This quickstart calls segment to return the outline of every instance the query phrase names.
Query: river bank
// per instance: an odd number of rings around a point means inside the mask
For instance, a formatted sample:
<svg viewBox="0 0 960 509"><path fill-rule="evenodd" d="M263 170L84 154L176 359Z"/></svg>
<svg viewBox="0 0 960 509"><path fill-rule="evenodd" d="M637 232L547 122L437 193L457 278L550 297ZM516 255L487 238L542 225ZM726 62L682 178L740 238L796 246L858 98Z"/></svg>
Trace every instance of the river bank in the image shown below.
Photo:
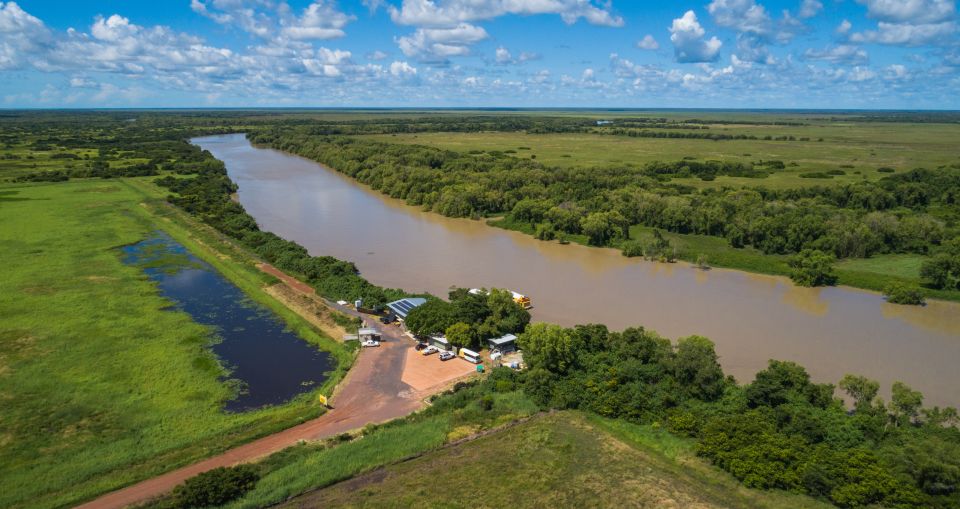
<svg viewBox="0 0 960 509"><path fill-rule="evenodd" d="M808 367L815 380L835 382L846 373L859 373L879 380L884 387L899 379L923 391L932 404L956 404L955 386L960 383L949 359L960 357L960 328L957 304L935 301L921 309L887 304L880 295L841 287L802 289L781 278L720 269L705 272L680 264L660 264L624 258L617 251L541 242L523 234L493 228L474 220L445 218L388 198L312 161L271 150L253 148L241 134L193 140L225 162L230 176L239 186L239 200L263 228L300 243L312 253L352 260L367 279L379 285L444 295L451 285L466 287L489 286L512 288L532 297L534 319L562 324L604 323L615 329L641 324L672 338L701 333L715 341L725 369L745 382L771 358L792 360Z"/></svg>

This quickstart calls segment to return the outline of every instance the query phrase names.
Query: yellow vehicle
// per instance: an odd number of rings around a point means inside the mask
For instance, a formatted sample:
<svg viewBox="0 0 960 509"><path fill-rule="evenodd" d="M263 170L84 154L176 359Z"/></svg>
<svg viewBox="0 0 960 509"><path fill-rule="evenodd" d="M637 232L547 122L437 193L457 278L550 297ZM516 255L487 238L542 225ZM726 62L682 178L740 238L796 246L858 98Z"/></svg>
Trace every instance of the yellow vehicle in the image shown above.
<svg viewBox="0 0 960 509"><path fill-rule="evenodd" d="M514 301L519 305L525 309L529 309L533 307L530 299L526 296L517 292L511 291Z"/></svg>
<svg viewBox="0 0 960 509"><path fill-rule="evenodd" d="M512 295L514 301L519 305L525 309L529 309L533 307L530 299L526 296L517 292L511 290L510 292ZM469 289L469 293L476 295L485 295L487 294L486 290L475 288Z"/></svg>

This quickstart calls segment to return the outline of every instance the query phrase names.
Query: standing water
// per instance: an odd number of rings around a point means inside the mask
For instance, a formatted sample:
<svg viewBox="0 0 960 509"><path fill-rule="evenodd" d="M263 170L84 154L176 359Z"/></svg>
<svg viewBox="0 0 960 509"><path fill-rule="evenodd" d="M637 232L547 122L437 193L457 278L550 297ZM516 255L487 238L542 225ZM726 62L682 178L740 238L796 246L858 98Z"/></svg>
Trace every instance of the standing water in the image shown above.
<svg viewBox="0 0 960 509"><path fill-rule="evenodd" d="M239 395L225 404L225 410L237 412L285 402L323 382L333 365L330 355L313 347L286 328L284 323L267 308L250 300L241 290L227 280L211 266L193 256L181 245L163 233L158 233L155 237L124 248L125 263L141 267L148 276L158 283L162 295L173 301L178 309L187 313L198 323L214 328L218 341L211 346L212 350L229 371L229 379L239 386Z"/></svg>
<svg viewBox="0 0 960 509"><path fill-rule="evenodd" d="M385 197L317 163L273 150L253 147L242 134L200 138L192 141L225 162L230 178L239 185L239 201L264 229L304 245L313 255L329 255L354 262L366 278L375 284L445 296L450 287L502 287L519 291L533 299L533 319L563 324L602 323L616 329L641 325L672 338L698 334L714 340L724 370L745 383L771 359L792 360L804 366L816 381L836 383L845 373L861 374L880 381L886 389L897 379L925 393L927 405L960 405L960 304L933 301L924 307L889 305L879 294L843 287L809 289L794 286L788 279L720 269L703 272L683 263L665 264L625 258L616 250L543 242L519 233L492 228L478 221L446 218Z"/></svg>

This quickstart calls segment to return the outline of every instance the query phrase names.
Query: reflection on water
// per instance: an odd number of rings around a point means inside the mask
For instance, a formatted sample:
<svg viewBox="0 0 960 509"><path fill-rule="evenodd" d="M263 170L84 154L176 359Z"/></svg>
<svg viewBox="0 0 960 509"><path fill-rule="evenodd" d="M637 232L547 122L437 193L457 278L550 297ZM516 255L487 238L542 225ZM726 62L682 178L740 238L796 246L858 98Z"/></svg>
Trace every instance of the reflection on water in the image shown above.
<svg viewBox="0 0 960 509"><path fill-rule="evenodd" d="M271 150L252 147L241 134L194 139L226 164L230 176L239 186L239 200L263 228L304 245L312 252L354 261L365 277L377 284L445 295L451 285L470 287L506 287L529 295L534 302L533 319L563 324L604 323L616 329L639 324L673 338L699 333L714 340L725 369L742 381L748 380L772 358L792 360L804 365L816 380L836 383L845 373L859 373L876 379L886 386L899 379L926 393L928 404L960 404L960 371L954 368L960 357L960 306L950 303L891 312L880 295L846 288L804 289L793 286L788 279L720 269L703 272L686 263L664 264L623 257L618 251L540 241L519 233L492 228L478 221L445 218L390 199L314 162Z"/></svg>
<svg viewBox="0 0 960 509"><path fill-rule="evenodd" d="M158 283L162 295L175 303L176 308L189 314L197 322L214 328L219 341L211 346L214 353L230 371L230 382L240 386L240 395L224 404L227 411L244 411L268 405L282 403L324 381L332 366L329 354L311 346L286 328L282 321L266 308L249 300L245 294L206 263L194 257L181 245L166 235L158 232L155 237L124 248L125 262L142 268L147 275Z"/></svg>
<svg viewBox="0 0 960 509"><path fill-rule="evenodd" d="M808 288L792 285L783 285L787 288L783 295L783 302L788 304L813 316L823 316L827 314L829 310L829 303L821 297L822 288Z"/></svg>

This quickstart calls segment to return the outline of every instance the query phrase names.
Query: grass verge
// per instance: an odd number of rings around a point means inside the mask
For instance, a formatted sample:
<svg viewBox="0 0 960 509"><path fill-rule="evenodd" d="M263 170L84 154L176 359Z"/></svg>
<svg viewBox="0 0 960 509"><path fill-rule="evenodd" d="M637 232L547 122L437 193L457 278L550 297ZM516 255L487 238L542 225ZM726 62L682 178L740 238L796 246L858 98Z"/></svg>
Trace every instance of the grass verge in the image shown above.
<svg viewBox="0 0 960 509"><path fill-rule="evenodd" d="M170 306L140 269L123 264L115 248L141 240L160 227L243 289L251 298L273 309L307 340L333 351L341 366L321 390L328 390L341 378L353 357L335 342L312 331L301 319L264 295L260 287L268 278L248 266L249 262L171 209L160 215L160 194L151 194L147 179L95 180L51 184L3 185L0 189L0 257L5 263L4 277L0 279L0 414L0 507L65 507L320 415L311 392L286 404L241 414L226 414L220 408L231 393L219 380L223 368L210 360L210 331Z"/></svg>

